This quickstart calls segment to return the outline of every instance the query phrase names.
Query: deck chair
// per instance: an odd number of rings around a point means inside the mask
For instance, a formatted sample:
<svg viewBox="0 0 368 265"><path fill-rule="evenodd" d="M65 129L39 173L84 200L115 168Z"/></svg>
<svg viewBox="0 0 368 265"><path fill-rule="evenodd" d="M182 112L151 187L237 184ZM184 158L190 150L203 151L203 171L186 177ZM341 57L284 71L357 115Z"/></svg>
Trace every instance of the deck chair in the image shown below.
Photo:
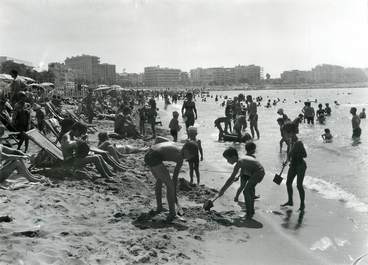
<svg viewBox="0 0 368 265"><path fill-rule="evenodd" d="M66 111L69 115L75 122L79 122L86 126L88 128L89 132L97 132L96 125L87 123L86 121L80 118L78 118L78 117L74 112L70 110L66 110Z"/></svg>
<svg viewBox="0 0 368 265"><path fill-rule="evenodd" d="M46 107L50 114L55 118L60 121L61 120L63 119L58 113L53 106L52 103L48 102L46 102Z"/></svg>
<svg viewBox="0 0 368 265"><path fill-rule="evenodd" d="M0 116L0 124L2 124L6 127L5 134L6 137L3 137L4 141L11 145L11 146L16 145L19 143L18 136L20 133L16 131L16 130L13 125L9 122L8 122L6 118L2 116ZM1 113L0 115L2 115Z"/></svg>
<svg viewBox="0 0 368 265"><path fill-rule="evenodd" d="M38 146L56 159L62 161L64 161L64 157L62 152L60 148L59 148L54 144L47 138L37 129L33 129L26 132L27 136Z"/></svg>
<svg viewBox="0 0 368 265"><path fill-rule="evenodd" d="M16 145L18 145L19 141L18 138L19 132L11 132L7 130L5 130L3 137L1 139L3 140L3 144L8 146L10 147Z"/></svg>
<svg viewBox="0 0 368 265"><path fill-rule="evenodd" d="M60 131L57 127L56 124L59 124L58 120L55 118L51 118L49 119L45 119L44 121L45 125L50 132L57 138L59 137Z"/></svg>

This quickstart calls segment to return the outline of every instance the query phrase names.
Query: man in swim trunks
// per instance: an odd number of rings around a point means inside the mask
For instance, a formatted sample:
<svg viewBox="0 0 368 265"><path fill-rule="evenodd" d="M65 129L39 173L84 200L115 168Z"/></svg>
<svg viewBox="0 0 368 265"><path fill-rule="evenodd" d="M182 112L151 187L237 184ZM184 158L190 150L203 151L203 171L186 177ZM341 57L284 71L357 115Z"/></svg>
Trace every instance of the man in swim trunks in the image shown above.
<svg viewBox="0 0 368 265"><path fill-rule="evenodd" d="M360 121L361 123L359 116L357 114L357 109L354 107L352 107L350 111L350 112L352 115L352 127L353 131L352 138L359 138L361 134Z"/></svg>
<svg viewBox="0 0 368 265"><path fill-rule="evenodd" d="M247 103L247 108L249 115L250 127L252 138L254 138L254 131L255 131L257 135L257 139L261 138L260 137L260 134L258 128L258 118L257 109L257 105L253 100L251 95L247 95L247 99L248 105Z"/></svg>
<svg viewBox="0 0 368 265"><path fill-rule="evenodd" d="M151 146L151 149L145 154L144 160L147 166L149 166L152 173L156 180L155 194L157 205L157 213L161 212L163 211L162 202L162 184L166 184L167 194L167 200L169 208L169 214L166 221L170 222L174 220L176 216L175 203L177 203L180 210L176 195L176 189L179 172L183 164L184 159L189 160L193 158L198 152L198 147L196 143L190 141L185 143L182 149L172 142L164 142ZM170 177L170 173L163 163L164 161L168 161L176 163L172 178Z"/></svg>

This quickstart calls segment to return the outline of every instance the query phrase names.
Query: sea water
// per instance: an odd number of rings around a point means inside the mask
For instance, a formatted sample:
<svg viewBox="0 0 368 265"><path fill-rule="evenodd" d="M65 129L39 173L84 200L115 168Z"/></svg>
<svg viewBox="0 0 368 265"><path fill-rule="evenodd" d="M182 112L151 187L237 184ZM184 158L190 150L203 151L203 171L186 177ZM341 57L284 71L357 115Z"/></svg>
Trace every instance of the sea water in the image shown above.
<svg viewBox="0 0 368 265"><path fill-rule="evenodd" d="M202 142L205 160L200 166L202 171L212 172L212 181L220 185L231 173L233 166L228 164L222 156L223 151L230 146L237 148L240 153L245 154L244 144L217 141L218 131L214 126L214 119L224 116L224 109L221 105L225 95L231 98L241 93L255 97L260 96L264 99L258 108L260 139L255 141L257 148L256 156L266 169L266 176L271 182L274 174L279 172L282 162L286 157L286 147L284 143L283 152L279 153L280 130L276 120L279 116L276 111L281 107L291 120L297 117L301 112L305 101L313 101L312 105L316 111L320 102L325 108L325 103L329 103L332 110L331 116L327 118L324 125L319 124L309 125L305 123L300 124L298 137L303 141L308 155L306 159L307 169L304 184L306 188L316 191L323 197L344 202L346 206L360 212L368 212L368 125L366 120L361 120L362 135L360 141L353 141L350 108L357 107L359 113L361 109L368 107L368 88L353 88L349 89L318 89L235 91L214 91L209 94L214 97L207 97L207 102L202 102L200 97L195 98L198 115L195 126L198 126L198 137ZM329 128L334 137L332 143L324 143L321 137L325 128ZM278 104L269 108L265 108L268 98L272 101L277 98L281 99ZM169 107L167 115L170 115L172 110L181 110L181 104L174 104ZM223 96L215 103L215 95ZM183 129L180 137L185 138ZM249 123L246 131L250 134Z"/></svg>

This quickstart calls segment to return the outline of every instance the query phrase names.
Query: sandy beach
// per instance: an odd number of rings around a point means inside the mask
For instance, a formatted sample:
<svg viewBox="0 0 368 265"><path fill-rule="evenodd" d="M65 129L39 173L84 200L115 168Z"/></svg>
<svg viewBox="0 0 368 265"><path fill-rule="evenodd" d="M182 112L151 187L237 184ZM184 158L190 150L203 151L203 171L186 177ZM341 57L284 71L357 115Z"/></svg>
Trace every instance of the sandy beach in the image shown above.
<svg viewBox="0 0 368 265"><path fill-rule="evenodd" d="M233 201L236 185L217 201L211 212L205 212L202 208L203 202L209 198L213 198L220 187L218 178L224 181L228 174L218 174L216 165L206 160L201 164L203 185L191 188L186 181L180 181L179 190L179 198L185 213L184 217L170 224L164 223L165 213L150 219L147 213L155 208L154 179L143 161L144 153L126 155L125 162L126 172L117 173L116 182L110 182L100 179L94 182L88 179L60 179L50 176L53 184L33 184L15 176L8 183L4 184L0 194L1 230L0 264L144 264L329 264L365 264L359 258L367 252L366 242L368 227L366 210L358 211L349 206L349 202L344 200L330 200L320 185L315 185L313 178L306 176L306 184L307 210L303 213L297 212L297 206L289 208L282 208L278 205L286 200L286 188L284 183L278 186L272 182L274 171L267 171L262 185L257 186L257 192L261 197L256 202L256 214L251 221L245 219L244 207L242 195L238 204ZM160 111L163 126L158 135L167 136L166 129L170 112ZM98 130L112 130L114 122L97 120ZM152 140L126 140L118 142L144 146L152 144ZM179 177L188 179L188 167L185 163ZM90 135L90 141L93 145L97 142L96 135ZM86 178L96 173L92 170L84 172ZM33 152L38 149L32 144Z"/></svg>

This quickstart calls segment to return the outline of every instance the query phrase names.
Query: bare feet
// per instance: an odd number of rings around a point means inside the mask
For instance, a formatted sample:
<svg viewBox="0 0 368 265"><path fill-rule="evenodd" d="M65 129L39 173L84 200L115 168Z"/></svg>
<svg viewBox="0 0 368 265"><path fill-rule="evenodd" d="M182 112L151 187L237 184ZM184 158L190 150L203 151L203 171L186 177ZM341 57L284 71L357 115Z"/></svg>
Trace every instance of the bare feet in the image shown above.
<svg viewBox="0 0 368 265"><path fill-rule="evenodd" d="M288 206L293 206L293 202L287 202L281 205L279 205L283 207Z"/></svg>

